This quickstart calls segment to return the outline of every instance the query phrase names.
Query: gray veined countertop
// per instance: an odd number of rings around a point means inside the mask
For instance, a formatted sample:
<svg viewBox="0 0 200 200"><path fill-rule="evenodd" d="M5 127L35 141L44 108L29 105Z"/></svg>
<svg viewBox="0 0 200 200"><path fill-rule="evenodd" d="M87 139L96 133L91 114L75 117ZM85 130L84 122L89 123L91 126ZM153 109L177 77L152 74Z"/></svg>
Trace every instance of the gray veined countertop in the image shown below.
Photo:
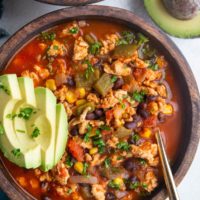
<svg viewBox="0 0 200 200"><path fill-rule="evenodd" d="M12 34L25 24L42 15L49 12L62 8L64 7L59 6L54 6L46 4L39 3L32 0L4 0L5 8L3 16L0 22L0 27L4 28L11 34ZM179 195L181 200L200 200L200 146L199 146L194 160L190 169L178 188ZM179 48L187 60L190 65L195 77L197 81L198 86L200 89L200 38L190 39L181 39L170 37L175 43ZM144 9L142 0L106 0L102 2L96 4L101 5L106 5L118 7L123 8L129 10L133 12L139 16L144 18L149 23L153 24L152 20L148 16ZM0 46L4 42L7 38L0 40Z"/></svg>

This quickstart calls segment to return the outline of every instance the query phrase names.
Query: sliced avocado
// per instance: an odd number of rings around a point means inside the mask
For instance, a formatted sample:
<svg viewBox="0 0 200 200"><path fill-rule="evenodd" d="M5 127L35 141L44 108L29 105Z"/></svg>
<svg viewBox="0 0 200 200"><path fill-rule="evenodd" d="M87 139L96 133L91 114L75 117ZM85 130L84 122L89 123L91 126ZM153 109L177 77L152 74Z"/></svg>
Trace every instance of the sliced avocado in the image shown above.
<svg viewBox="0 0 200 200"><path fill-rule="evenodd" d="M148 13L158 26L160 26L163 30L171 35L182 38L187 38L196 37L200 35L200 14L199 14L193 18L188 20L181 20L177 19L170 14L165 7L162 1L163 0L144 0L144 4L146 9Z"/></svg>
<svg viewBox="0 0 200 200"><path fill-rule="evenodd" d="M36 143L31 146L27 146L26 141L22 143L20 142L15 129L14 122L10 117L7 117L12 113L16 106L18 107L18 105L22 104L20 89L18 83L18 81L16 75L5 75L0 77L0 82L2 86L0 90L0 99L1 97L0 106L0 121L4 129L4 134L0 135L0 147L5 156L11 161L18 165L19 166L29 168L38 167L40 164L40 150L39 146L36 145ZM18 125L25 128L24 122L18 122ZM33 157L34 154L34 159Z"/></svg>
<svg viewBox="0 0 200 200"><path fill-rule="evenodd" d="M67 141L68 137L68 132L67 115L64 106L61 104L57 104L56 109L56 135L55 152L55 163L59 163L57 162L62 158L63 154L65 151Z"/></svg>
<svg viewBox="0 0 200 200"><path fill-rule="evenodd" d="M0 77L0 124L1 128L0 137L0 148L4 155L12 162L21 167L30 168L34 168L41 167L42 171L47 171L53 168L61 158L65 150L68 135L67 124L67 116L63 104L56 104L56 98L52 92L49 89L40 87L35 89L33 83L32 79L26 78L19 78L15 75L4 75Z"/></svg>
<svg viewBox="0 0 200 200"><path fill-rule="evenodd" d="M36 107L36 100L35 96L34 85L32 79L25 77L19 77L18 80L19 85L21 93L23 99L26 103L31 105L35 107Z"/></svg>
<svg viewBox="0 0 200 200"><path fill-rule="evenodd" d="M39 129L40 134L38 137L34 138L37 144L40 144L42 152L41 153L42 159L41 168L43 171L47 171L53 167L55 163L54 162L55 143L56 135L56 98L52 92L49 89L45 88L39 87L35 89L36 101L37 107L41 113L39 117L35 120L35 124L34 122L35 127Z"/></svg>

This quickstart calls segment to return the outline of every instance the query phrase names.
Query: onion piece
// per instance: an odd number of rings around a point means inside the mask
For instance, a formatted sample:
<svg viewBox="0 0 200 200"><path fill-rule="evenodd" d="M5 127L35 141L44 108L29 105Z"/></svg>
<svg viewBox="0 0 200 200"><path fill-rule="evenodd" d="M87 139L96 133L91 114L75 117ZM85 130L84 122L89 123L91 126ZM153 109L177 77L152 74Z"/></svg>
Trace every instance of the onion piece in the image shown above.
<svg viewBox="0 0 200 200"><path fill-rule="evenodd" d="M63 84L67 83L67 75L63 73L60 73L56 74L55 78L55 82L57 87L61 86Z"/></svg>
<svg viewBox="0 0 200 200"><path fill-rule="evenodd" d="M76 175L78 176L71 176L69 179L70 182L75 184L79 183L92 184L97 184L98 182L98 181L97 177L93 176L88 176L90 177L84 176Z"/></svg>
<svg viewBox="0 0 200 200"><path fill-rule="evenodd" d="M172 92L168 83L166 82L168 81L163 80L162 83L165 87L166 89L167 95L167 99L170 100L171 100L173 95L172 96Z"/></svg>
<svg viewBox="0 0 200 200"><path fill-rule="evenodd" d="M115 191L115 196L116 194L117 199L120 199L126 196L128 193L127 191Z"/></svg>

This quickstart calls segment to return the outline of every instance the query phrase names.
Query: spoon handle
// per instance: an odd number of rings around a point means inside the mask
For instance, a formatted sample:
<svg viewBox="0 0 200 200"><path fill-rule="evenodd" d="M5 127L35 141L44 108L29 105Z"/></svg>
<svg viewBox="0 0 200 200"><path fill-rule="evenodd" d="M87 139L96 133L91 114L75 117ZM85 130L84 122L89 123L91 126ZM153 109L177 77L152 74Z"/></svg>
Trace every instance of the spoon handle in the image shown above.
<svg viewBox="0 0 200 200"><path fill-rule="evenodd" d="M166 185L168 191L169 197L170 200L180 200L178 195L176 187L171 170L167 157L163 142L160 132L161 131L157 131L156 134L156 138L158 146L159 153L162 166L163 170L164 178Z"/></svg>

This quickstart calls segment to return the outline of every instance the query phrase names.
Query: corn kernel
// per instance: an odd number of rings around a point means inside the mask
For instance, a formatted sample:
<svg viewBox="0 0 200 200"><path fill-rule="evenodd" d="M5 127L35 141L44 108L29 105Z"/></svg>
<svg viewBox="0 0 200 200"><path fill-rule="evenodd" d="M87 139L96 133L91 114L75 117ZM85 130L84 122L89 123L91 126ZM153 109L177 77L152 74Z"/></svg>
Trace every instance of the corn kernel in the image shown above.
<svg viewBox="0 0 200 200"><path fill-rule="evenodd" d="M140 135L145 138L147 138L147 139L151 137L152 133L151 129L147 128L144 128Z"/></svg>
<svg viewBox="0 0 200 200"><path fill-rule="evenodd" d="M87 101L85 99L81 99L76 101L76 106L79 106L85 104Z"/></svg>
<svg viewBox="0 0 200 200"><path fill-rule="evenodd" d="M171 115L173 112L173 108L171 104L165 104L163 107L162 112L167 115Z"/></svg>
<svg viewBox="0 0 200 200"><path fill-rule="evenodd" d="M84 88L77 88L76 91L79 98L84 98L86 94L86 92Z"/></svg>
<svg viewBox="0 0 200 200"><path fill-rule="evenodd" d="M48 79L45 84L47 88L48 88L53 91L57 90L56 89L56 87L55 80L53 79Z"/></svg>
<svg viewBox="0 0 200 200"><path fill-rule="evenodd" d="M114 181L114 183L120 186L122 186L124 183L122 178L115 178Z"/></svg>
<svg viewBox="0 0 200 200"><path fill-rule="evenodd" d="M81 174L83 171L83 167L84 169L83 164L82 162L76 162L74 166L74 169Z"/></svg>
<svg viewBox="0 0 200 200"><path fill-rule="evenodd" d="M90 149L89 153L91 154L89 155L93 155L97 153L98 152L98 148L97 147L93 147L95 148Z"/></svg>
<svg viewBox="0 0 200 200"><path fill-rule="evenodd" d="M66 95L66 99L68 103L72 104L73 103L77 100L76 94L73 92L69 90L70 91L67 91Z"/></svg>
<svg viewBox="0 0 200 200"><path fill-rule="evenodd" d="M159 108L157 103L156 102L152 102L148 104L148 107L151 114L156 114L158 112Z"/></svg>

